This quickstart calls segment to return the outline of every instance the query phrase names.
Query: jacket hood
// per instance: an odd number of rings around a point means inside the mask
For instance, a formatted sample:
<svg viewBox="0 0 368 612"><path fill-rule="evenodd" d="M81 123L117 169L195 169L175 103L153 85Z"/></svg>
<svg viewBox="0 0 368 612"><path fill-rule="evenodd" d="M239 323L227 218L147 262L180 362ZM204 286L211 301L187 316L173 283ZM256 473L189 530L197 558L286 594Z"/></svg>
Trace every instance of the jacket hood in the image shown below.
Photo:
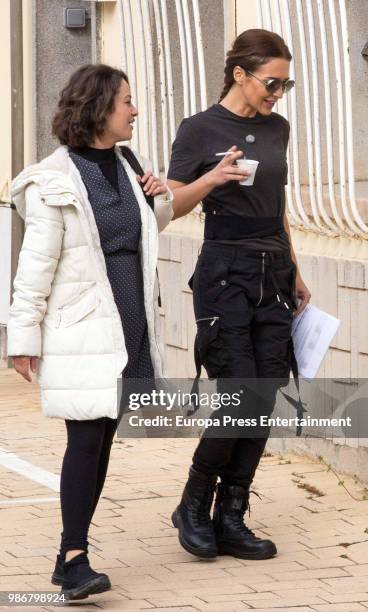
<svg viewBox="0 0 368 612"><path fill-rule="evenodd" d="M40 162L27 167L12 181L11 190L11 196L19 215L24 219L26 212L25 190L32 183L39 185L40 189L41 195L54 195L60 193L76 195L76 190L70 175L70 171L69 158L66 147L62 146L56 149L52 154Z"/></svg>

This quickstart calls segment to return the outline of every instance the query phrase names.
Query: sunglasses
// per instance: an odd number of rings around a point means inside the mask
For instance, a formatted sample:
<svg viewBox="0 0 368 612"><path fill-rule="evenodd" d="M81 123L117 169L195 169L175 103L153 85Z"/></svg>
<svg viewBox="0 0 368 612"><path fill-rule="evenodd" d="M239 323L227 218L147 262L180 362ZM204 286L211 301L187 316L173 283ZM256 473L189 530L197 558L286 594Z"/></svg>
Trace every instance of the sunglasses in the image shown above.
<svg viewBox="0 0 368 612"><path fill-rule="evenodd" d="M246 73L253 77L257 80L264 85L265 89L271 94L273 94L281 88L282 88L283 93L287 93L293 88L295 84L294 80L288 78L283 80L276 78L271 78L263 80L259 78L249 70L245 70Z"/></svg>

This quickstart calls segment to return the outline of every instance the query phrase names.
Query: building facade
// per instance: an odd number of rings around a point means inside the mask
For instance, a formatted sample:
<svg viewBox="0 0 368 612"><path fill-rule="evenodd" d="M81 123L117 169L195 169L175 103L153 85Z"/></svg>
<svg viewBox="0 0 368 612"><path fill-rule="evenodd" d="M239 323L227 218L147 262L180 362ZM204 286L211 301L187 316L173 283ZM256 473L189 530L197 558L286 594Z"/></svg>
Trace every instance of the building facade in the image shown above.
<svg viewBox="0 0 368 612"><path fill-rule="evenodd" d="M289 156L288 212L294 242L304 279L311 290L316 305L341 319L341 325L318 376L329 378L368 378L368 171L367 160L368 124L365 119L368 102L368 62L362 51L367 43L365 25L368 20L368 6L365 0L127 0L106 0L91 2L80 0L3 0L0 11L3 44L6 48L0 61L7 94L1 101L5 141L10 145L2 148L1 181L3 205L0 209L1 348L4 365L6 356L6 317L21 228L16 226L16 213L9 206L8 182L18 166L40 159L49 153L55 145L50 135L50 121L60 89L69 75L78 65L97 60L121 67L128 73L133 94L141 113L132 146L152 159L155 171L165 174L176 129L182 118L199 111L216 102L221 91L225 53L235 35L248 28L263 27L281 33L294 56L292 71L297 84L287 99L279 103L277 111L287 117L291 125ZM160 239L160 275L163 297L161 320L165 337L169 375L175 377L193 376L195 372L192 350L195 332L191 293L187 285L196 261L203 234L203 225L199 208L171 225ZM366 439L341 439L335 440L271 440L273 448L291 448L324 456L337 467L368 479ZM22 143L13 136L19 124L12 86L19 75L14 73L14 48L22 55ZM64 26L64 8L87 9L85 27L71 29ZM18 48L14 39L15 24L18 28Z"/></svg>

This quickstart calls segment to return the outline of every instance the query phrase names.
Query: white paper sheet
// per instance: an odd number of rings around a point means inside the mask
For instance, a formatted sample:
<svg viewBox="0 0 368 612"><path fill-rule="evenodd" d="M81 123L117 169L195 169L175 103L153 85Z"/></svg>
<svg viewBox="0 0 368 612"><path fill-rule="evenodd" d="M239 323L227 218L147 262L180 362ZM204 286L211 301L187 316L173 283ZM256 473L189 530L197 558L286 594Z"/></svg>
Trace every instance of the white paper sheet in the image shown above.
<svg viewBox="0 0 368 612"><path fill-rule="evenodd" d="M304 310L294 319L292 329L292 335L295 355L298 366L299 376L304 378L311 379L315 377L340 324L340 320L310 304L308 304Z"/></svg>

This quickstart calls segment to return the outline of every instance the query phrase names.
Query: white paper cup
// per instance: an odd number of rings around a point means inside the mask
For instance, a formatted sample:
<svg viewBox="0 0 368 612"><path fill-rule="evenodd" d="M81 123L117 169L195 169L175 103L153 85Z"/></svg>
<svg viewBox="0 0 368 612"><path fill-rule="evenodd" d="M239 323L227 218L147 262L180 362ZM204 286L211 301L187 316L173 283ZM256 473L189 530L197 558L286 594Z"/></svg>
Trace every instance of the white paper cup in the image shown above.
<svg viewBox="0 0 368 612"><path fill-rule="evenodd" d="M239 159L235 161L240 168L248 170L251 174L243 180L239 182L240 185L245 186L249 186L253 185L256 171L258 166L259 162L255 160L245 159Z"/></svg>

